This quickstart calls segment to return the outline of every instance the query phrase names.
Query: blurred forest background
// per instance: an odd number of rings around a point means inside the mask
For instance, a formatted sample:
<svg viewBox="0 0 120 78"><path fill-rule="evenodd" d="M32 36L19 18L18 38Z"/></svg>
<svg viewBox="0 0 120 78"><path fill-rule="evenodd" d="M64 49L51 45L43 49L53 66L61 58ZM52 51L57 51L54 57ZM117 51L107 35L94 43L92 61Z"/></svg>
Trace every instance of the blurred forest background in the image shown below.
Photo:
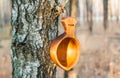
<svg viewBox="0 0 120 78"><path fill-rule="evenodd" d="M71 9L69 6L67 8L70 8L70 12L69 10L71 16L76 18L78 22L76 29L76 34L81 44L81 54L80 59L76 66L71 70L67 72L62 70L63 69L58 68L56 76L58 76L55 78L120 78L120 0L70 0L70 1L69 5L71 5ZM0 78L12 78L11 73L12 73L11 62L10 52L11 38L11 23L10 25L11 17L11 2L8 0L0 0ZM61 26L59 26L59 34L63 33L64 31L63 27Z"/></svg>

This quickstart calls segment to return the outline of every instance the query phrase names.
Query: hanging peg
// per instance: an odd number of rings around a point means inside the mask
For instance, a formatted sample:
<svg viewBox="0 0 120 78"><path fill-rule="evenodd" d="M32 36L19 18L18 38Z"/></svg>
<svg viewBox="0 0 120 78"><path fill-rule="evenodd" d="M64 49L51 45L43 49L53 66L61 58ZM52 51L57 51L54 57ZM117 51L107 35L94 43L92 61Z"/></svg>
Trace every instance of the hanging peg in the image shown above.
<svg viewBox="0 0 120 78"><path fill-rule="evenodd" d="M60 6L56 9L59 11L55 14L61 15L60 14L64 13L65 8L69 0L66 0L64 4L63 5L61 4L57 5Z"/></svg>

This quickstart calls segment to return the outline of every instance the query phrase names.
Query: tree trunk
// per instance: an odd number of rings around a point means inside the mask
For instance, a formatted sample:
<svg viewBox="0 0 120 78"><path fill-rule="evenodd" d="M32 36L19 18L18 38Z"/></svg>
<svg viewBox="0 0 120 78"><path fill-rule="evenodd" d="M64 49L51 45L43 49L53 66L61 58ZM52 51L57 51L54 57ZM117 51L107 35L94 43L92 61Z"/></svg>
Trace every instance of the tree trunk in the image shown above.
<svg viewBox="0 0 120 78"><path fill-rule="evenodd" d="M108 21L108 0L103 0L103 4L104 12L103 10L104 14L104 29L106 30L107 29Z"/></svg>
<svg viewBox="0 0 120 78"><path fill-rule="evenodd" d="M55 66L50 59L49 51L50 43L57 35L58 31L57 23L56 8L57 1L53 0L52 1L48 0L12 0L12 39L12 43L11 47L12 51L12 61L13 73L12 71L13 78L55 78L55 70L56 70Z"/></svg>
<svg viewBox="0 0 120 78"><path fill-rule="evenodd" d="M90 34L92 32L93 28L92 29L93 23L92 18L93 14L92 7L92 0L86 0L86 4L87 14L87 20L89 27Z"/></svg>
<svg viewBox="0 0 120 78"><path fill-rule="evenodd" d="M78 3L77 4L78 0L71 0L71 9L70 13L71 11L71 16L75 18L77 17L77 11L78 13L77 9Z"/></svg>
<svg viewBox="0 0 120 78"><path fill-rule="evenodd" d="M1 3L0 6L0 27L3 27L4 23L5 25L4 20L4 9L3 11L4 5L3 7L4 3L3 5L4 1L5 0L1 0L0 3Z"/></svg>

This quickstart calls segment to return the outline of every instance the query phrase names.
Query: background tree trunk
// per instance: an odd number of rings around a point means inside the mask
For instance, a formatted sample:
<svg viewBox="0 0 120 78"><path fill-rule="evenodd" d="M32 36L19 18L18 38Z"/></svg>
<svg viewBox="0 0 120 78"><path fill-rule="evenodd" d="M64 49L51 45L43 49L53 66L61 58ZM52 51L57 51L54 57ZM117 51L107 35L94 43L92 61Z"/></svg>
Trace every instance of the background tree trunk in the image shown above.
<svg viewBox="0 0 120 78"><path fill-rule="evenodd" d="M57 36L58 30L57 24L56 7L57 1L53 0L52 1L46 0L12 0L12 43L11 47L12 51L12 60L13 74L12 72L13 78L55 78L55 72L54 74L55 69L56 69L54 64L52 63L50 59L49 50L50 42Z"/></svg>
<svg viewBox="0 0 120 78"><path fill-rule="evenodd" d="M78 2L77 4L78 0L71 0L71 9L70 13L71 11L71 16L75 18L77 17L77 14L78 10L77 12Z"/></svg>
<svg viewBox="0 0 120 78"><path fill-rule="evenodd" d="M103 10L104 14L104 29L106 30L107 29L108 21L108 0L103 0L103 4L104 12Z"/></svg>
<svg viewBox="0 0 120 78"><path fill-rule="evenodd" d="M2 11L0 13L0 25L1 29L4 24L4 12ZM1 0L0 3L1 3L0 7L2 7L0 9L3 10L4 7L3 6L4 1Z"/></svg>
<svg viewBox="0 0 120 78"><path fill-rule="evenodd" d="M93 21L92 20L93 13L92 12L92 0L86 0L86 4L87 16L87 20L89 27L89 31L92 32Z"/></svg>

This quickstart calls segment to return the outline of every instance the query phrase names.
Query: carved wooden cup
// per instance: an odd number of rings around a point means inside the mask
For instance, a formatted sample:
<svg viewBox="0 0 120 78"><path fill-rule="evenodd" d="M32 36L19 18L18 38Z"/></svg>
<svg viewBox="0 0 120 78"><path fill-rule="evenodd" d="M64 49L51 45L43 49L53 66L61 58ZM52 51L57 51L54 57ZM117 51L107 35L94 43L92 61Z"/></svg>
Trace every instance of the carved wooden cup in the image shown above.
<svg viewBox="0 0 120 78"><path fill-rule="evenodd" d="M60 67L65 70L70 70L77 62L79 58L80 54L79 42L76 38L74 33L75 31L76 20L74 18L68 17L63 19L61 20L63 21L61 21L64 27L65 31L64 33L59 36L54 40L53 41L51 44L50 49L50 54L51 58L55 64L56 64Z"/></svg>

